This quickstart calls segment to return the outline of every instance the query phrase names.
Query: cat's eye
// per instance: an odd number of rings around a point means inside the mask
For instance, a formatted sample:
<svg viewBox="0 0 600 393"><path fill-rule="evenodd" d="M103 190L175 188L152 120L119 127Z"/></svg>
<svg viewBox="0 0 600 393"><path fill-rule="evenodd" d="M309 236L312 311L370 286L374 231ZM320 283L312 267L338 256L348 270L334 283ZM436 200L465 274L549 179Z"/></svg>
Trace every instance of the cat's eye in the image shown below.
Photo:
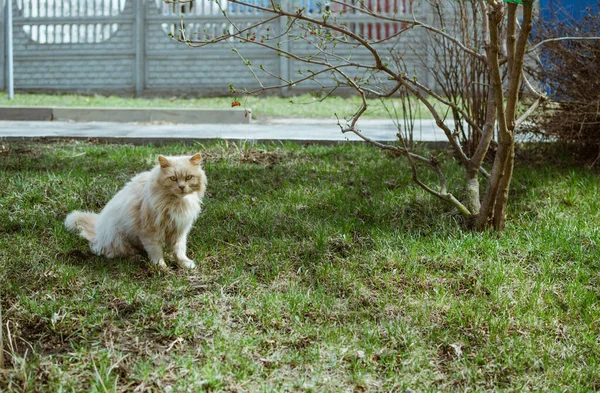
<svg viewBox="0 0 600 393"><path fill-rule="evenodd" d="M176 180L177 182L177 177L176 176L172 176L171 175L170 180L175 182Z"/></svg>
<svg viewBox="0 0 600 393"><path fill-rule="evenodd" d="M187 175L185 179L185 180L189 180L194 176L190 175Z"/></svg>

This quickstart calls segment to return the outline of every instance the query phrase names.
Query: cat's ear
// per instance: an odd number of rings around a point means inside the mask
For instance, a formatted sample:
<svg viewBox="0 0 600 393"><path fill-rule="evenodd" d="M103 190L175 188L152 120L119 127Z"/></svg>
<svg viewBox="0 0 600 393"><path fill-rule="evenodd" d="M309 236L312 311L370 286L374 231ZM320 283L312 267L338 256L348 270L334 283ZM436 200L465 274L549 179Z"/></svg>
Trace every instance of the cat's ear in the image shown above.
<svg viewBox="0 0 600 393"><path fill-rule="evenodd" d="M171 166L171 165L168 159L165 157L161 155L158 156L158 161L161 167L161 168L165 168Z"/></svg>
<svg viewBox="0 0 600 393"><path fill-rule="evenodd" d="M202 157L200 153L197 153L191 157L190 160L190 161L192 164L197 166L200 165L200 164Z"/></svg>

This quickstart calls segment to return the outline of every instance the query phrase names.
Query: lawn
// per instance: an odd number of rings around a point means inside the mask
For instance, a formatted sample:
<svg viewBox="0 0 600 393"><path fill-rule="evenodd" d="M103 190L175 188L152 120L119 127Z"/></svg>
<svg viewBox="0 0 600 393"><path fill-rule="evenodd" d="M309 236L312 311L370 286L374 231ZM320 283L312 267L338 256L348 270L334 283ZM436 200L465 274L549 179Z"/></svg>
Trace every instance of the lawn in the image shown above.
<svg viewBox="0 0 600 393"><path fill-rule="evenodd" d="M0 106L57 106L139 108L184 108L207 109L223 109L230 108L233 101L239 101L243 107L252 109L253 118L257 119L274 118L335 118L335 113L341 118L347 118L356 112L360 105L360 98L356 97L343 98L339 97L329 97L323 100L308 94L286 98L271 96L258 97L244 96L205 98L174 97L166 98L130 98L98 95L90 96L68 94L62 95L27 94L16 94L14 100L8 100L5 93L0 92ZM393 117L402 113L402 104L400 99L395 98L382 101L377 99L368 99L369 109L363 114L362 118L389 118L391 113ZM415 118L429 119L431 116L425 106L421 104L415 107Z"/></svg>
<svg viewBox="0 0 600 393"><path fill-rule="evenodd" d="M596 391L600 389L600 232L599 173L563 162L538 164L519 153L507 228L503 234L466 232L457 213L412 185L406 162L363 145L303 146L282 144L262 146L214 144L153 147L111 146L79 142L67 144L0 144L0 283L6 365L0 372L0 391L33 392L177 392L181 391L298 392L509 391ZM62 227L65 214L74 209L99 210L134 173L152 166L157 154L181 154L202 151L210 187L204 210L190 236L189 251L199 266L193 273L173 268L169 274L150 269L144 258L108 260L91 254L85 242ZM459 177L458 167L449 159L442 159L451 180Z"/></svg>

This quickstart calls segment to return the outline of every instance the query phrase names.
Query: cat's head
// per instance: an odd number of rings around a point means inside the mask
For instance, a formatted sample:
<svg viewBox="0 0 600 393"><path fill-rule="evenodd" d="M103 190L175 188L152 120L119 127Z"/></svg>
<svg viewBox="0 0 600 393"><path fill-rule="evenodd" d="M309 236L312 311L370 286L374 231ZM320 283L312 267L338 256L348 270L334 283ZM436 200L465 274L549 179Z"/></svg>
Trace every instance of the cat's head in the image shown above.
<svg viewBox="0 0 600 393"><path fill-rule="evenodd" d="M166 157L159 154L158 161L160 168L159 182L162 187L169 192L174 195L181 197L188 195L195 192L201 197L203 197L207 183L205 174L200 165L201 159L201 153L190 156Z"/></svg>

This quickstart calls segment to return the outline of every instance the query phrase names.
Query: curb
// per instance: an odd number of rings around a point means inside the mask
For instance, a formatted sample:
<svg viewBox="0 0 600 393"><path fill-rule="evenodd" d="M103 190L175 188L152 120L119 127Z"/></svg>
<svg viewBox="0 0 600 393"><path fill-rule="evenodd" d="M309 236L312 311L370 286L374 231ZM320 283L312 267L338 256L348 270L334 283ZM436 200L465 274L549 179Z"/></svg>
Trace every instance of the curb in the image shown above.
<svg viewBox="0 0 600 393"><path fill-rule="evenodd" d="M249 124L251 120L251 110L242 108L222 109L161 108L122 108L72 107L32 107L0 106L0 120L19 121L64 121L87 122L115 122L126 123L131 122L142 123L159 122L189 124Z"/></svg>
<svg viewBox="0 0 600 393"><path fill-rule="evenodd" d="M76 136L14 136L0 137L0 142L21 143L19 142L50 143L72 142L74 141L109 145L118 144L124 144L136 146L144 146L149 145L160 146L174 144L192 145L222 142L231 143L240 143L252 145L267 145L271 144L280 145L286 143L302 146L312 145L329 146L344 144L367 144L367 142L360 140L307 139L278 139L274 138L264 139L226 138L216 138L212 137L204 138L196 138L146 137L98 137ZM445 141L421 141L416 143L420 146L424 146L433 149L444 149L449 146L449 142ZM376 141L383 143L389 143L389 141Z"/></svg>

